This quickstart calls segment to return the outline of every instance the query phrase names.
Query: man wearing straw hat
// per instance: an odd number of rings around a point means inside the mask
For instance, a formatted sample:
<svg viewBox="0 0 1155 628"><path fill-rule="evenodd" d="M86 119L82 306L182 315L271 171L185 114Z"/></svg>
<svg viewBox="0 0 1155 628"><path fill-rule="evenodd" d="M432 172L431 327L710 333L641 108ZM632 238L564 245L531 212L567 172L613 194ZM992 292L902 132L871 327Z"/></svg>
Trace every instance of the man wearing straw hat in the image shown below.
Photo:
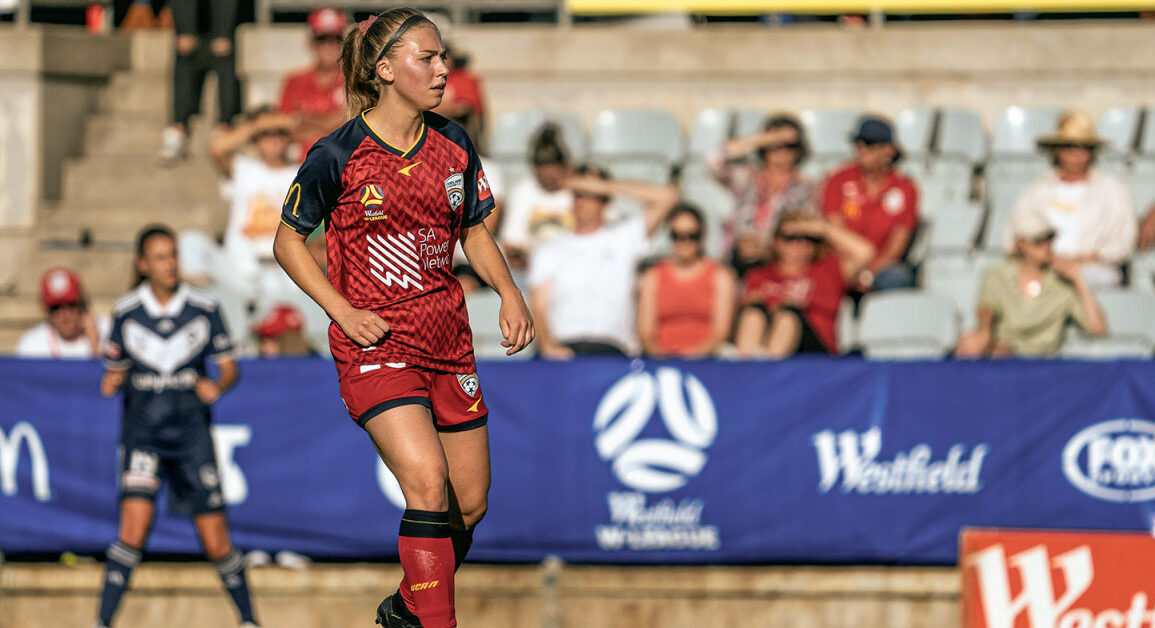
<svg viewBox="0 0 1155 628"><path fill-rule="evenodd" d="M1097 135L1094 120L1083 112L1069 111L1060 116L1056 132L1038 139L1040 148L1051 153L1054 170L1031 184L1018 199L1004 237L1008 250L1013 246L1013 234L1009 227L1019 215L1034 211L1041 212L1055 229L1054 256L1080 264L1089 285L1096 288L1116 286L1122 281L1120 266L1128 261L1134 252L1137 230L1136 220L1129 191L1118 178L1093 168L1095 156L1104 141Z"/></svg>

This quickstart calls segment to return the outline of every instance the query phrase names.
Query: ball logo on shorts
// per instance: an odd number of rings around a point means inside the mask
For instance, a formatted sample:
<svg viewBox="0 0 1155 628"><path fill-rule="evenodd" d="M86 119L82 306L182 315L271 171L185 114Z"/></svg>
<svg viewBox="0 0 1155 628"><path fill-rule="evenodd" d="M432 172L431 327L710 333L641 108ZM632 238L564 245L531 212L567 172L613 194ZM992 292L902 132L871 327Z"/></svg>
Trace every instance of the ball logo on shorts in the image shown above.
<svg viewBox="0 0 1155 628"><path fill-rule="evenodd" d="M455 172L451 168L451 173L449 177L444 180L444 184L447 194L451 209L456 210L462 206L464 199L464 178L463 174Z"/></svg>
<svg viewBox="0 0 1155 628"><path fill-rule="evenodd" d="M370 184L363 187L360 197L360 203L367 208L378 207L382 205L383 201L383 190L380 186Z"/></svg>
<svg viewBox="0 0 1155 628"><path fill-rule="evenodd" d="M714 443L717 433L717 420L715 407L708 391L698 378L673 367L661 367L653 374L643 371L630 373L614 384L603 396L596 409L593 427L596 433L595 448L601 460L611 461L614 474L622 484L638 491L656 493L673 491L686 485L689 479L699 474L708 460L704 451ZM671 438L640 437L653 418L655 409L659 410L667 433Z"/></svg>
<svg viewBox="0 0 1155 628"><path fill-rule="evenodd" d="M475 397L479 389L479 381L476 373L471 373L469 374L457 374L456 377L462 389L468 396Z"/></svg>

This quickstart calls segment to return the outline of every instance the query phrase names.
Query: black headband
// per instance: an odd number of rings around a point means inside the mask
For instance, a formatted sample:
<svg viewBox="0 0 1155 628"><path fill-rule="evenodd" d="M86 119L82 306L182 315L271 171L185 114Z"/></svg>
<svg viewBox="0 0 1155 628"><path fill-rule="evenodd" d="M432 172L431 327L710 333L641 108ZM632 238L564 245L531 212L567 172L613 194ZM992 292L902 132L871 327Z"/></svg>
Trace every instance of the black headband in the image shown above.
<svg viewBox="0 0 1155 628"><path fill-rule="evenodd" d="M430 21L423 14L417 14L408 18L399 26L391 37L387 41L374 63L374 66L380 62L391 48L403 35L408 29L419 23Z"/></svg>

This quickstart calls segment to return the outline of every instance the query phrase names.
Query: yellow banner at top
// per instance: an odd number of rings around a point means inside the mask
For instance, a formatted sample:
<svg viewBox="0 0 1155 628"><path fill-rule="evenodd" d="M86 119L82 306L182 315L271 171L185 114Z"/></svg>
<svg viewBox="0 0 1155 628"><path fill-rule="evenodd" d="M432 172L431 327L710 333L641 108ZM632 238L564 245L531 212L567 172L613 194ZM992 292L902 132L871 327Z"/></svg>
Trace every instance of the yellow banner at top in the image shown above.
<svg viewBox="0 0 1155 628"><path fill-rule="evenodd" d="M973 13L1030 11L1085 12L1155 10L1155 0L567 0L569 9L574 14L664 13L683 12L714 14L750 14L786 12L825 14L842 13L868 13L874 11L897 13Z"/></svg>

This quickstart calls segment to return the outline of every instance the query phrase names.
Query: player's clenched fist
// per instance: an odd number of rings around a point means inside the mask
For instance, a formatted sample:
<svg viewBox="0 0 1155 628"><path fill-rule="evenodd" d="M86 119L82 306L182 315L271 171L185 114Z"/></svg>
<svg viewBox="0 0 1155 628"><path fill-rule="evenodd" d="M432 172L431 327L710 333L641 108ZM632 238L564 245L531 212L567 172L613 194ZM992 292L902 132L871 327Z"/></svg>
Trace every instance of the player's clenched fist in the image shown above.
<svg viewBox="0 0 1155 628"><path fill-rule="evenodd" d="M390 329L389 325L378 315L367 310L351 309L348 313L340 317L336 321L344 333L352 340L362 347L368 347L376 344L383 339Z"/></svg>

